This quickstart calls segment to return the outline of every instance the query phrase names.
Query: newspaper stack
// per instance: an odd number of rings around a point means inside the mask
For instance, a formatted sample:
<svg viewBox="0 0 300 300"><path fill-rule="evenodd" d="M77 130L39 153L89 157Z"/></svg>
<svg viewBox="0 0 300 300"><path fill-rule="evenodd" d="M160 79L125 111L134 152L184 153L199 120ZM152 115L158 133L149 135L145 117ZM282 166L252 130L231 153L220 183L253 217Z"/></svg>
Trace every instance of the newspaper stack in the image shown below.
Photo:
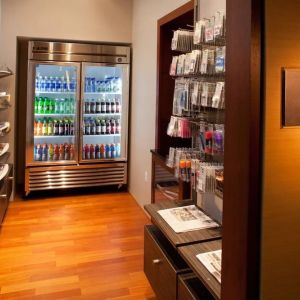
<svg viewBox="0 0 300 300"><path fill-rule="evenodd" d="M175 208L159 210L158 212L161 216L176 233L186 232L196 230L209 228L216 227L220 227L216 222L206 215L194 205L189 205L191 206L187 206Z"/></svg>
<svg viewBox="0 0 300 300"><path fill-rule="evenodd" d="M215 251L214 251L203 253L196 255L196 256L207 269L221 284L221 268L222 254L222 250L217 250Z"/></svg>

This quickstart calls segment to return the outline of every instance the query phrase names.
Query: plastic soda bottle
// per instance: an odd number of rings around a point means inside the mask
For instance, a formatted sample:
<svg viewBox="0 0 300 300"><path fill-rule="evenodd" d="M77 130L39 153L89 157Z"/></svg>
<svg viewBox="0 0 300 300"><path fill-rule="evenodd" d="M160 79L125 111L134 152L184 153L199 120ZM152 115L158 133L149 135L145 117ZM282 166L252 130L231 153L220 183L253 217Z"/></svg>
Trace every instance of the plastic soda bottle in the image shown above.
<svg viewBox="0 0 300 300"><path fill-rule="evenodd" d="M69 100L70 106L70 113L73 113L71 114L75 113L75 103L74 98L70 98Z"/></svg>
<svg viewBox="0 0 300 300"><path fill-rule="evenodd" d="M60 113L60 103L58 98L57 97L54 101L54 111L57 115L58 114Z"/></svg>
<svg viewBox="0 0 300 300"><path fill-rule="evenodd" d="M96 113L101 113L101 101L102 100L98 99L96 101Z"/></svg>
<svg viewBox="0 0 300 300"><path fill-rule="evenodd" d="M65 121L61 120L59 122L59 134L60 136L65 135L65 129L64 122Z"/></svg>
<svg viewBox="0 0 300 300"><path fill-rule="evenodd" d="M110 146L111 145L107 144L105 146L105 157L107 158L111 158Z"/></svg>
<svg viewBox="0 0 300 300"><path fill-rule="evenodd" d="M55 111L55 102L53 98L50 98L49 101L49 113L53 114Z"/></svg>
<svg viewBox="0 0 300 300"><path fill-rule="evenodd" d="M50 136L52 136L54 132L54 128L52 118L50 118L48 119L48 123L47 134Z"/></svg>
<svg viewBox="0 0 300 300"><path fill-rule="evenodd" d="M104 99L102 99L101 102L101 113L106 113L106 103Z"/></svg>
<svg viewBox="0 0 300 300"><path fill-rule="evenodd" d="M47 155L48 153L47 144L43 144L42 151L42 161L47 161Z"/></svg>
<svg viewBox="0 0 300 300"><path fill-rule="evenodd" d="M90 127L90 123L89 119L86 119L84 124L85 130L85 135L90 135L91 133Z"/></svg>
<svg viewBox="0 0 300 300"><path fill-rule="evenodd" d="M96 127L95 120L92 119L90 122L90 133L91 135L95 135L96 133Z"/></svg>
<svg viewBox="0 0 300 300"><path fill-rule="evenodd" d="M37 124L36 135L38 136L42 135L42 129L43 125L40 119L38 119Z"/></svg>
<svg viewBox="0 0 300 300"><path fill-rule="evenodd" d="M121 156L120 149L121 151L120 147L120 143L117 143L116 146L116 157L120 157Z"/></svg>
<svg viewBox="0 0 300 300"><path fill-rule="evenodd" d="M41 97L39 97L38 104L38 113L40 114L44 113L44 99Z"/></svg>
<svg viewBox="0 0 300 300"><path fill-rule="evenodd" d="M75 151L74 146L73 144L70 144L70 160L73 160L74 159L74 155Z"/></svg>
<svg viewBox="0 0 300 300"><path fill-rule="evenodd" d="M64 122L64 128L65 126L64 131L64 135L70 135L70 126L69 121L67 118Z"/></svg>
<svg viewBox="0 0 300 300"><path fill-rule="evenodd" d="M107 119L106 122L106 133L107 135L111 134L111 125L110 120Z"/></svg>
<svg viewBox="0 0 300 300"><path fill-rule="evenodd" d="M54 151L53 160L55 160L55 161L59 159L59 148L58 144L55 144L54 147Z"/></svg>
<svg viewBox="0 0 300 300"><path fill-rule="evenodd" d="M111 113L115 113L116 111L116 104L115 99L112 99L111 104Z"/></svg>
<svg viewBox="0 0 300 300"><path fill-rule="evenodd" d="M59 149L59 160L64 160L65 158L65 148L63 144L60 144Z"/></svg>
<svg viewBox="0 0 300 300"><path fill-rule="evenodd" d="M105 158L105 146L106 145L102 144L100 146L100 158L103 159Z"/></svg>
<svg viewBox="0 0 300 300"><path fill-rule="evenodd" d="M43 122L42 129L42 135L44 136L48 135L48 129L47 120L45 117Z"/></svg>
<svg viewBox="0 0 300 300"><path fill-rule="evenodd" d="M34 111L36 115L38 112L38 105L39 99L36 95L34 102Z"/></svg>
<svg viewBox="0 0 300 300"><path fill-rule="evenodd" d="M63 114L65 113L65 106L64 99L60 99L60 103L59 101L60 105L60 113Z"/></svg>
<svg viewBox="0 0 300 300"><path fill-rule="evenodd" d="M54 149L52 144L50 144L48 150L48 159L49 161L53 161L54 157Z"/></svg>
<svg viewBox="0 0 300 300"><path fill-rule="evenodd" d="M100 119L97 119L96 122L96 134L99 135L101 134L101 124Z"/></svg>
<svg viewBox="0 0 300 300"><path fill-rule="evenodd" d="M84 152L85 150L85 159L90 159L90 148L88 144L86 144L85 147Z"/></svg>
<svg viewBox="0 0 300 300"><path fill-rule="evenodd" d="M101 122L101 135L107 134L106 133L106 123L104 119L102 119Z"/></svg>
<svg viewBox="0 0 300 300"><path fill-rule="evenodd" d="M85 113L87 114L91 113L90 107L90 103L89 99L86 99L85 102Z"/></svg>
<svg viewBox="0 0 300 300"><path fill-rule="evenodd" d="M67 144L65 144L65 160L70 160L70 146Z"/></svg>
<svg viewBox="0 0 300 300"><path fill-rule="evenodd" d="M44 104L43 113L48 114L49 112L49 101L48 97L45 97L44 100Z"/></svg>
<svg viewBox="0 0 300 300"><path fill-rule="evenodd" d="M111 158L115 158L116 156L115 145L112 143L110 146Z"/></svg>
<svg viewBox="0 0 300 300"><path fill-rule="evenodd" d="M37 161L41 161L42 159L42 148L40 144L37 145L36 159Z"/></svg>
<svg viewBox="0 0 300 300"><path fill-rule="evenodd" d="M55 91L59 92L60 90L61 92L61 82L59 78L60 77L55 77Z"/></svg>
<svg viewBox="0 0 300 300"><path fill-rule="evenodd" d="M70 102L69 99L65 98L64 103L65 101L65 112L66 114L70 114L71 112Z"/></svg>
<svg viewBox="0 0 300 300"><path fill-rule="evenodd" d="M90 147L90 159L95 159L95 148L93 144L91 144Z"/></svg>
<svg viewBox="0 0 300 300"><path fill-rule="evenodd" d="M34 136L37 136L37 125L38 123L35 119L34 124Z"/></svg>
<svg viewBox="0 0 300 300"><path fill-rule="evenodd" d="M72 119L68 122L70 122L70 132L69 130L70 135L74 135L74 121Z"/></svg>
<svg viewBox="0 0 300 300"><path fill-rule="evenodd" d="M96 159L100 159L100 148L99 144L96 144L95 149L95 157Z"/></svg>

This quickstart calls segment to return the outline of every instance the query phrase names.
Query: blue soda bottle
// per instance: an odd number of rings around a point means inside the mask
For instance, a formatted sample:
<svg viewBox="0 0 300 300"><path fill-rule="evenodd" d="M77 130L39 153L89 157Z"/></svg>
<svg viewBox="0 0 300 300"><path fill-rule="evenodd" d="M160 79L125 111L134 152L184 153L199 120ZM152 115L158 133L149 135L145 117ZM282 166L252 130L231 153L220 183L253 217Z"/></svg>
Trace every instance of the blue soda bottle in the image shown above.
<svg viewBox="0 0 300 300"><path fill-rule="evenodd" d="M55 91L57 92L61 91L61 79L59 77L55 77Z"/></svg>
<svg viewBox="0 0 300 300"><path fill-rule="evenodd" d="M51 75L50 80L50 86L51 84L50 89L53 93L54 92L56 91L56 82L55 77L54 79Z"/></svg>
<svg viewBox="0 0 300 300"><path fill-rule="evenodd" d="M111 153L109 144L106 144L105 147L105 154L106 158L111 158Z"/></svg>
<svg viewBox="0 0 300 300"><path fill-rule="evenodd" d="M100 148L99 144L96 144L95 149L95 157L96 159L100 159Z"/></svg>
<svg viewBox="0 0 300 300"><path fill-rule="evenodd" d="M120 157L120 149L121 151L120 147L120 143L117 143L116 146L116 157Z"/></svg>
<svg viewBox="0 0 300 300"><path fill-rule="evenodd" d="M115 144L112 143L110 147L111 157L111 158L115 158L116 156Z"/></svg>

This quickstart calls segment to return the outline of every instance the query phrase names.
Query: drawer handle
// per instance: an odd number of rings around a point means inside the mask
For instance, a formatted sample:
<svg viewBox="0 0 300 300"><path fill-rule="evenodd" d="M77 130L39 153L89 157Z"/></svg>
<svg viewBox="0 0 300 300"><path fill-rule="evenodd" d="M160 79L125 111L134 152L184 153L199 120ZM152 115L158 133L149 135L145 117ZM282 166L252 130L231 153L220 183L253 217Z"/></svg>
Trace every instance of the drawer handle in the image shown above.
<svg viewBox="0 0 300 300"><path fill-rule="evenodd" d="M155 259L151 262L153 262L153 264L157 264L161 263L161 260L159 259Z"/></svg>

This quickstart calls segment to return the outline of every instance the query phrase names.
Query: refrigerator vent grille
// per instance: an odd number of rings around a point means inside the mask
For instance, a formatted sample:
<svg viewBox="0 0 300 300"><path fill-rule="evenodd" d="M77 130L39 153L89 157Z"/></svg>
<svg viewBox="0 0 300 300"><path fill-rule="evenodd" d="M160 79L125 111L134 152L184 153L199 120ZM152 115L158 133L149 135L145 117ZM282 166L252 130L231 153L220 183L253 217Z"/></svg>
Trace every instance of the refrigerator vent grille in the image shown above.
<svg viewBox="0 0 300 300"><path fill-rule="evenodd" d="M68 188L111 185L115 185L126 184L126 165L117 165L119 166L114 166L94 168L66 169L59 170L57 169L42 170L40 171L33 169L29 170L29 183L28 185L29 191L34 191L52 189Z"/></svg>

